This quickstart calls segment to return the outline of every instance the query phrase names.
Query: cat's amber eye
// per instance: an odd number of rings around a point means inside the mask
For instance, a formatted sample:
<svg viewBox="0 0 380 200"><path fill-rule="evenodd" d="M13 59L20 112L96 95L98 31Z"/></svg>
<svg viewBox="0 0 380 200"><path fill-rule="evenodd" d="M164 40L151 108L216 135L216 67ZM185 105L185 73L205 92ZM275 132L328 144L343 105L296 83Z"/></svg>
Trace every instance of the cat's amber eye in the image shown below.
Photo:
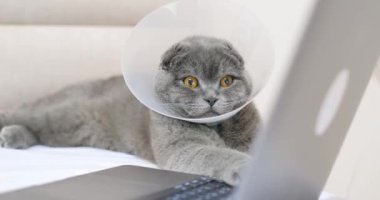
<svg viewBox="0 0 380 200"><path fill-rule="evenodd" d="M226 88L230 86L231 86L231 85L233 82L233 77L229 75L227 75L225 76L220 79L220 86Z"/></svg>
<svg viewBox="0 0 380 200"><path fill-rule="evenodd" d="M183 79L183 83L184 83L186 87L193 89L197 88L198 86L198 79L196 77L190 76L188 76Z"/></svg>

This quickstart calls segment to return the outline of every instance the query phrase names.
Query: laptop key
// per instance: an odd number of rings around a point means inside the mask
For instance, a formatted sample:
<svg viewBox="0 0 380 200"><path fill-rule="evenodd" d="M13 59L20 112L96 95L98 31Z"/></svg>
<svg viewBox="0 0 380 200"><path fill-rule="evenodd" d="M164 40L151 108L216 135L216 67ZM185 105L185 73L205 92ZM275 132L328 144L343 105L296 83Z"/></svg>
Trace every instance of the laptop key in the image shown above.
<svg viewBox="0 0 380 200"><path fill-rule="evenodd" d="M228 199L228 197L231 193L233 188L232 186L222 181L210 178L211 177L202 176L202 177L185 182L180 184L153 196L149 199L164 200L217 200Z"/></svg>

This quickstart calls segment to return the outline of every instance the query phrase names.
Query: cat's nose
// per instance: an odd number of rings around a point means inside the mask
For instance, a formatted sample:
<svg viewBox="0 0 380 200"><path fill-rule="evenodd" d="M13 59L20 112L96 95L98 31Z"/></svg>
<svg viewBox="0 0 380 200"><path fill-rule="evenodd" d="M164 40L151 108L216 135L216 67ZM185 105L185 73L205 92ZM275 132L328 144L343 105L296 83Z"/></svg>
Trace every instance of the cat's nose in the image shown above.
<svg viewBox="0 0 380 200"><path fill-rule="evenodd" d="M216 98L206 98L208 99L203 99L207 102L208 102L211 107L219 100Z"/></svg>

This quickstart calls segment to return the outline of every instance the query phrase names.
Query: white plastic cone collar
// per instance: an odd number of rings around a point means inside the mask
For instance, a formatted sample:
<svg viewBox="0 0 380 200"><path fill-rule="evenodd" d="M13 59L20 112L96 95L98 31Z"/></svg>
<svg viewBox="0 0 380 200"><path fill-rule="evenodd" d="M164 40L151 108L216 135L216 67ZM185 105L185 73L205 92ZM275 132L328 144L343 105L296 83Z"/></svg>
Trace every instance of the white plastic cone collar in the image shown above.
<svg viewBox="0 0 380 200"><path fill-rule="evenodd" d="M203 118L184 118L173 113L165 108L155 94L154 85L154 81L157 74L163 53L174 44L189 36L196 35L210 36L227 40L234 46L244 59L246 71L250 74L254 88L249 103L264 85L270 73L274 60L274 50L272 42L266 29L259 21L251 10L241 2L236 0L181 0L168 4L150 13L137 24L128 38L123 60L123 73L127 86L139 101L152 110L166 116L187 121L198 123L214 123L228 118L232 116L242 109L246 104L228 113L213 117Z"/></svg>

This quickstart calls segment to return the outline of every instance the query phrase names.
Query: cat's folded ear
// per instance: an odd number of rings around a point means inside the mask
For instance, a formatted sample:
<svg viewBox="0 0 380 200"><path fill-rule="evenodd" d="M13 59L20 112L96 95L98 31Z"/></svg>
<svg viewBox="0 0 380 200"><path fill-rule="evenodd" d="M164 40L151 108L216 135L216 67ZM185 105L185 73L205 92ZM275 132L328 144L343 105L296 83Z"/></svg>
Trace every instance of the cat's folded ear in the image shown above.
<svg viewBox="0 0 380 200"><path fill-rule="evenodd" d="M187 48L186 47L183 43L178 43L174 45L164 53L162 57L162 61L160 67L165 70L169 70L172 65L177 65L179 60L180 60L181 55L185 52Z"/></svg>
<svg viewBox="0 0 380 200"><path fill-rule="evenodd" d="M244 67L244 60L240 54L238 52L233 46L230 42L226 41L224 41L224 44L228 50L228 53L229 55L236 64L241 67Z"/></svg>

